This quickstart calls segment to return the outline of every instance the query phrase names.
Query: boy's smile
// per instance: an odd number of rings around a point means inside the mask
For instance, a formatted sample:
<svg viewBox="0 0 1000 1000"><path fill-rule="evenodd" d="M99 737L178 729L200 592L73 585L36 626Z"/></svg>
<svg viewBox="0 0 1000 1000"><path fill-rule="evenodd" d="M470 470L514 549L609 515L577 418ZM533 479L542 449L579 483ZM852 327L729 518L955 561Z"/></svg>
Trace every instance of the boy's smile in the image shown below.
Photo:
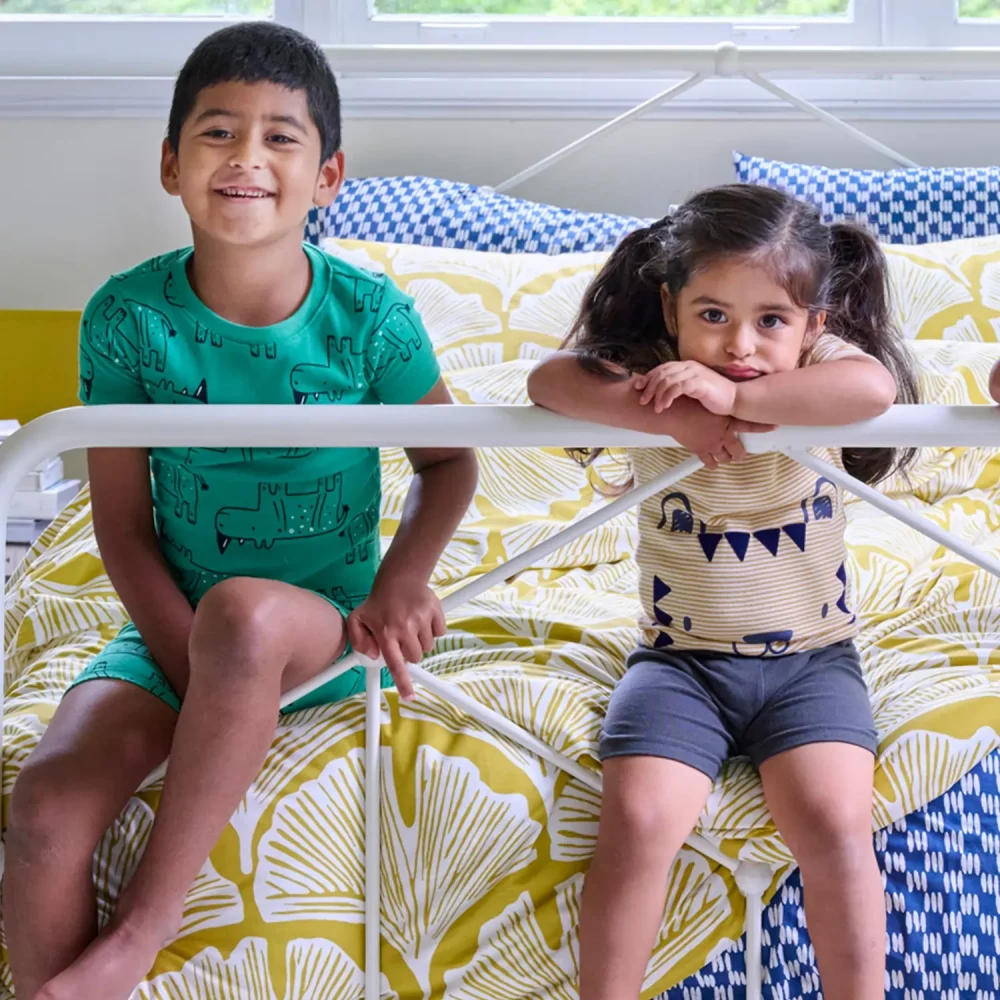
<svg viewBox="0 0 1000 1000"><path fill-rule="evenodd" d="M311 117L305 91L291 90L270 82L255 83L231 82L204 88L182 129L176 155L164 144L162 174L164 189L181 197L196 234L224 243L244 247L266 244L301 231L304 218L314 204L329 205L338 190L342 174L341 153L321 164L322 143L319 131Z"/></svg>

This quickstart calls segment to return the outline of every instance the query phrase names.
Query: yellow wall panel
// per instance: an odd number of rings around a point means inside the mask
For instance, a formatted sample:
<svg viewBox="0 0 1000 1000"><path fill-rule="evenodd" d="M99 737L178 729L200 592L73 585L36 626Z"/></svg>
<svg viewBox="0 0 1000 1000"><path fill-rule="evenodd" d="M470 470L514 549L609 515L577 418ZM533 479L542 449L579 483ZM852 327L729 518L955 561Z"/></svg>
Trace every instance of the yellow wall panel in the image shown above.
<svg viewBox="0 0 1000 1000"><path fill-rule="evenodd" d="M77 338L80 313L68 311L0 311L0 419L15 417L23 423L49 411L77 404Z"/></svg>

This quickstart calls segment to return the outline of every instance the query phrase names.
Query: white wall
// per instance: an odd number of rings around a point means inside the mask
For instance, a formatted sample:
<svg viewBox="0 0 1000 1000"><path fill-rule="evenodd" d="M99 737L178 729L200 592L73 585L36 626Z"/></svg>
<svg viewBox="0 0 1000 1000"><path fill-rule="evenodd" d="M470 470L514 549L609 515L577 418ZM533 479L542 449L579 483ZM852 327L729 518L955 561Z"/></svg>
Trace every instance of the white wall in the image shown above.
<svg viewBox="0 0 1000 1000"><path fill-rule="evenodd" d="M78 309L108 274L187 241L186 222L179 205L159 190L158 159L163 122L148 120L0 119L0 309ZM732 179L731 149L833 166L885 167L878 157L821 124L803 121L757 121L747 118L736 120L638 122L525 185L518 194L574 207L653 216L695 188ZM423 120L348 120L344 126L349 169L354 174L427 174L485 184L496 183L594 126L590 121ZM995 122L894 122L865 122L865 130L927 165L983 165L1000 163L1000 129Z"/></svg>

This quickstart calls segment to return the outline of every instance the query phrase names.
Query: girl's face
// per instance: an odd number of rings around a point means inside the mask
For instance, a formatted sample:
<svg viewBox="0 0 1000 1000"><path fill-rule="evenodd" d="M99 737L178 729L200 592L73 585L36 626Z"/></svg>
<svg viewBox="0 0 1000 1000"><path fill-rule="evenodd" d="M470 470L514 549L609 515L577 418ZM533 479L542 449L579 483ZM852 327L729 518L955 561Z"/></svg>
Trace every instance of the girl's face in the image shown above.
<svg viewBox="0 0 1000 1000"><path fill-rule="evenodd" d="M797 368L804 352L810 348L823 328L825 314L810 316L808 310L795 304L784 289L776 283L765 270L737 259L723 259L697 271L674 300L664 286L661 290L665 321L669 330L675 332L680 360L696 361L736 382Z"/></svg>

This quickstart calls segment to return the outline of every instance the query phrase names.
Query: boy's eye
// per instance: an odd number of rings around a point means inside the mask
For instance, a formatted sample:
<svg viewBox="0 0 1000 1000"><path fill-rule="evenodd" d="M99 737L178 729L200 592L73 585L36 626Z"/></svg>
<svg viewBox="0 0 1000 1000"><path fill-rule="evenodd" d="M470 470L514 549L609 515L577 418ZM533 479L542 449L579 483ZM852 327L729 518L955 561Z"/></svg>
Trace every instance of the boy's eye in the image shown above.
<svg viewBox="0 0 1000 1000"><path fill-rule="evenodd" d="M287 145L295 143L296 140L290 136L282 134L276 134L269 137L270 142L283 145Z"/></svg>
<svg viewBox="0 0 1000 1000"><path fill-rule="evenodd" d="M700 315L702 319L711 324L720 324L726 322L726 315L722 310L714 308L704 310Z"/></svg>
<svg viewBox="0 0 1000 1000"><path fill-rule="evenodd" d="M214 128L205 131L203 134L206 138L220 139L231 137L231 133L227 130L222 128Z"/></svg>

